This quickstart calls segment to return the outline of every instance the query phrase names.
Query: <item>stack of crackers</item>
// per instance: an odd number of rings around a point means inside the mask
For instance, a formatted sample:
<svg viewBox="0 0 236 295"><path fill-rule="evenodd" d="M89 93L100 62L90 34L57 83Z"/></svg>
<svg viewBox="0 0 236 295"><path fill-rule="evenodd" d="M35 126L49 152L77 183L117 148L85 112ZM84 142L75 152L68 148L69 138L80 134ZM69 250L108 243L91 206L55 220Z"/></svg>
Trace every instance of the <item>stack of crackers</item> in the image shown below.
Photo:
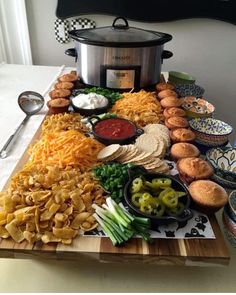
<svg viewBox="0 0 236 295"><path fill-rule="evenodd" d="M167 127L161 124L149 124L144 127L144 134L140 135L136 140L134 144L125 145L113 144L106 147L100 151L97 157L100 161L107 162L116 161L124 164L131 163L138 165L142 165L147 171L152 172L168 173L169 169L168 165L163 159L170 144L169 131Z"/></svg>

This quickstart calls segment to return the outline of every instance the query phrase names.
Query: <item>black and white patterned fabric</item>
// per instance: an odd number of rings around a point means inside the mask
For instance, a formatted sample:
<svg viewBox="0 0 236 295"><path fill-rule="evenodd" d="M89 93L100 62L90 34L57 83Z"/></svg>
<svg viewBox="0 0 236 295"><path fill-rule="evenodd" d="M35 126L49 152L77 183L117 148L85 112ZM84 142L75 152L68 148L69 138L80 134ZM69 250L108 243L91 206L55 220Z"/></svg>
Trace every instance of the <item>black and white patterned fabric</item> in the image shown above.
<svg viewBox="0 0 236 295"><path fill-rule="evenodd" d="M95 21L91 20L87 18L76 18L78 19L74 19L70 20L70 29L73 30L84 29L91 28L95 28L96 26L96 25Z"/></svg>
<svg viewBox="0 0 236 295"><path fill-rule="evenodd" d="M55 37L58 42L62 44L70 42L69 31L71 30L84 29L91 28L95 28L96 26L96 22L87 18L78 18L69 20L65 20L59 19L57 18L54 23L54 25Z"/></svg>
<svg viewBox="0 0 236 295"><path fill-rule="evenodd" d="M56 19L54 23L54 28L56 40L60 43L68 43L70 40L69 35L68 33L70 28L69 25L69 21L60 19Z"/></svg>

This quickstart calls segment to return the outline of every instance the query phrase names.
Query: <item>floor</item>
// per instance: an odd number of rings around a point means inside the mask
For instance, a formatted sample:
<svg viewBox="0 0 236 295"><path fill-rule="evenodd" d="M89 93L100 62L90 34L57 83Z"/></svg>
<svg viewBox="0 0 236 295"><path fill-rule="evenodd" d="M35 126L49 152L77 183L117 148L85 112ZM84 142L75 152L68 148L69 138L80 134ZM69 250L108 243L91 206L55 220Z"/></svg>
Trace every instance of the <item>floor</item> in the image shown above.
<svg viewBox="0 0 236 295"><path fill-rule="evenodd" d="M236 268L236 249L230 246L227 241L231 255L230 265L225 267L190 267L160 266L136 264L117 264L86 262L78 262L46 260L0 259L0 292L232 292L236 291L236 282L235 278ZM218 215L219 222L221 219L221 212Z"/></svg>

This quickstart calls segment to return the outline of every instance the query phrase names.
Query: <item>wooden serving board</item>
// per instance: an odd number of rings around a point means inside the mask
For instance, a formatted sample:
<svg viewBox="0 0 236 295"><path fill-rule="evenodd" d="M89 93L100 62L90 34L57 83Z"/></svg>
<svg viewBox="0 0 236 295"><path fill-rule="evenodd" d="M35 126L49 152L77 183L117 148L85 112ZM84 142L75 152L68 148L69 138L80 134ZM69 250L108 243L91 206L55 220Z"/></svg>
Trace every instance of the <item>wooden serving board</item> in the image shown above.
<svg viewBox="0 0 236 295"><path fill-rule="evenodd" d="M16 243L11 239L0 239L0 258L30 258L34 257L52 259L90 260L94 260L102 262L109 262L130 263L132 262L165 265L207 266L228 265L230 257L229 253L215 215L209 217L216 239L154 239L154 244L148 244L141 239L135 238L130 241L123 247L114 247L109 238L103 237L80 236L76 237L71 245L55 244L45 244L38 242L32 245L27 242ZM29 157L27 152L27 148L15 168L4 187L4 191L8 186L12 175L22 169ZM40 138L41 130L41 125L30 142L30 145Z"/></svg>

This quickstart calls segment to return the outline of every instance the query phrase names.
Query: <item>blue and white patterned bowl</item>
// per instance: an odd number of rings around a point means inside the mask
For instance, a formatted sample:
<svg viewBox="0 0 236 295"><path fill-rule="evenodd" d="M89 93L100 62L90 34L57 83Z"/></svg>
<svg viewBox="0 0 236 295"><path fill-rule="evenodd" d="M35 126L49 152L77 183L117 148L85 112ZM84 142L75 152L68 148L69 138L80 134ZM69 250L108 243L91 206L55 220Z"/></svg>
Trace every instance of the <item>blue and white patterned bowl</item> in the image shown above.
<svg viewBox="0 0 236 295"><path fill-rule="evenodd" d="M202 87L198 85L194 84L177 84L176 87L176 91L180 97L190 96L201 97L202 97L205 91L206 90Z"/></svg>
<svg viewBox="0 0 236 295"><path fill-rule="evenodd" d="M233 129L230 125L222 121L212 118L196 118L189 121L190 128L195 132L196 136L196 140L198 143L213 147L220 146L224 145L228 140L229 135L232 133Z"/></svg>
<svg viewBox="0 0 236 295"><path fill-rule="evenodd" d="M206 158L214 168L215 169L215 173L220 177L228 181L233 182L234 182L236 187L236 148L228 147L222 147L220 148L215 148L208 150L206 154Z"/></svg>

